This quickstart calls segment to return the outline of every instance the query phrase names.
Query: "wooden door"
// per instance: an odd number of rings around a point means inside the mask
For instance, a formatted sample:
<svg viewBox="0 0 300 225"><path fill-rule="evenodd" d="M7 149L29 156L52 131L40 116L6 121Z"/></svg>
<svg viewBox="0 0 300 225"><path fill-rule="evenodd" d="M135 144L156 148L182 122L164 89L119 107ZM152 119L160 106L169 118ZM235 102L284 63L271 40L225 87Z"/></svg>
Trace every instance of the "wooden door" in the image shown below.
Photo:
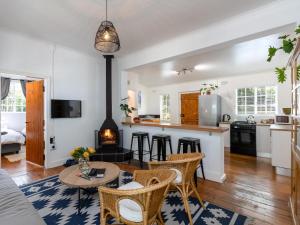
<svg viewBox="0 0 300 225"><path fill-rule="evenodd" d="M184 124L194 125L198 125L199 121L198 103L198 99L199 93L189 93L185 94L181 94L181 123Z"/></svg>
<svg viewBox="0 0 300 225"><path fill-rule="evenodd" d="M30 82L26 84L26 160L39 165L44 166L44 151L45 147L44 142L44 81L35 81L34 82Z"/></svg>
<svg viewBox="0 0 300 225"><path fill-rule="evenodd" d="M298 38L296 46L293 55L290 59L291 72L292 90L292 95L291 93L292 101L292 117L293 129L291 141L292 143L292 155L291 160L292 164L291 187L291 195L290 204L294 225L300 225L300 125L299 127L300 121L300 83L297 77L298 67L300 64L300 38Z"/></svg>

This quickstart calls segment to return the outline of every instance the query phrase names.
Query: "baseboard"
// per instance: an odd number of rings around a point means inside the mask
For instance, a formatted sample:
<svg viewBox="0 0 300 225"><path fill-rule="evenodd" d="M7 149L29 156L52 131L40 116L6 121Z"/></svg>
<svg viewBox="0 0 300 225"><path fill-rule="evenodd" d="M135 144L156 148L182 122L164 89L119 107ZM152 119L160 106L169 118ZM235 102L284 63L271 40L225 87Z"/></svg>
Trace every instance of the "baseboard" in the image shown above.
<svg viewBox="0 0 300 225"><path fill-rule="evenodd" d="M64 165L67 160L71 158L68 157L66 158L55 161L47 163L49 165L46 165L46 167L47 169L56 167Z"/></svg>
<svg viewBox="0 0 300 225"><path fill-rule="evenodd" d="M219 174L205 170L204 173L205 171L205 176L206 180L212 181L220 183L223 183L226 179L226 174L222 174L221 177ZM198 177L202 178L202 174L201 169L198 169L197 174Z"/></svg>
<svg viewBox="0 0 300 225"><path fill-rule="evenodd" d="M257 157L267 158L271 158L271 153L259 152L257 152Z"/></svg>

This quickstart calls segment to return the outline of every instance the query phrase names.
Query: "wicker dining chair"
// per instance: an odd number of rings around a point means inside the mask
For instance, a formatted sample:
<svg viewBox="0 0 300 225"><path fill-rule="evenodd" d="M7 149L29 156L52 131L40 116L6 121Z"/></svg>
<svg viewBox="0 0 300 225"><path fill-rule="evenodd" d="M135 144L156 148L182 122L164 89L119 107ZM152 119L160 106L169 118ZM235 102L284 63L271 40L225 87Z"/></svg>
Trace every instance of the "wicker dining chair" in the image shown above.
<svg viewBox="0 0 300 225"><path fill-rule="evenodd" d="M108 218L110 217L114 217L118 223L122 223L130 225L150 225L154 224L163 225L164 223L161 214L161 209L170 185L175 180L176 174L173 170L163 169L165 170L135 170L133 176L133 181L118 188L119 189L114 189L106 187L99 187L100 205L100 213L101 217L100 221L101 225L105 225Z"/></svg>
<svg viewBox="0 0 300 225"><path fill-rule="evenodd" d="M203 153L187 153L185 154L176 154L170 155L166 161L159 161L161 162L155 161L149 162L149 169L167 169L174 170L177 175L175 180L171 185L176 188L181 194L185 209L186 213L187 213L190 224L193 224L189 205L188 200L189 196L193 193L195 194L204 210L205 206L197 190L194 179L194 174L201 160L203 159L204 155Z"/></svg>

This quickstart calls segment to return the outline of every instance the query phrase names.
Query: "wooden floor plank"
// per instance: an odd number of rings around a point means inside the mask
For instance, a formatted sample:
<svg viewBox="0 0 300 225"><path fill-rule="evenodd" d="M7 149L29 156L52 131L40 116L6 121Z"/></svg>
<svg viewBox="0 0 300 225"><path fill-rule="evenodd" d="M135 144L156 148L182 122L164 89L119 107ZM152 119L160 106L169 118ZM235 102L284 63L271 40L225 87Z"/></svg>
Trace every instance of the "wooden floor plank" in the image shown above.
<svg viewBox="0 0 300 225"><path fill-rule="evenodd" d="M267 224L286 225L292 225L292 220L290 210L288 205L288 201L290 193L290 178L276 174L274 169L271 165L270 159L264 158L258 158L233 154L225 150L225 171L227 178L225 182L221 184L215 182L199 180L198 185L199 192L205 200L217 205L234 211L253 218L253 225L263 225ZM58 167L47 170L24 161L14 163L10 163L3 157L1 157L2 163L2 168L6 169L18 185L27 184L36 180L57 174L65 168L63 167ZM134 161L132 165L125 163L119 163L120 169L132 172L138 168L138 163Z"/></svg>

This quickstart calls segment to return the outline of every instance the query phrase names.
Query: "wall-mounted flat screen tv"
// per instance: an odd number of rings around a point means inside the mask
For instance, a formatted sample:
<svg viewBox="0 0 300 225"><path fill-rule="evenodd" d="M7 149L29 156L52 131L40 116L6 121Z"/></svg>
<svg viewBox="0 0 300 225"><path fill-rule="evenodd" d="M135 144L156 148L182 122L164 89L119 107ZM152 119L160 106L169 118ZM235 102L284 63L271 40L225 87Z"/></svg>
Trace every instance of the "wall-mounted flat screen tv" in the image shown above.
<svg viewBox="0 0 300 225"><path fill-rule="evenodd" d="M81 117L81 101L79 100L64 100L52 99L51 102L51 118L77 118Z"/></svg>

